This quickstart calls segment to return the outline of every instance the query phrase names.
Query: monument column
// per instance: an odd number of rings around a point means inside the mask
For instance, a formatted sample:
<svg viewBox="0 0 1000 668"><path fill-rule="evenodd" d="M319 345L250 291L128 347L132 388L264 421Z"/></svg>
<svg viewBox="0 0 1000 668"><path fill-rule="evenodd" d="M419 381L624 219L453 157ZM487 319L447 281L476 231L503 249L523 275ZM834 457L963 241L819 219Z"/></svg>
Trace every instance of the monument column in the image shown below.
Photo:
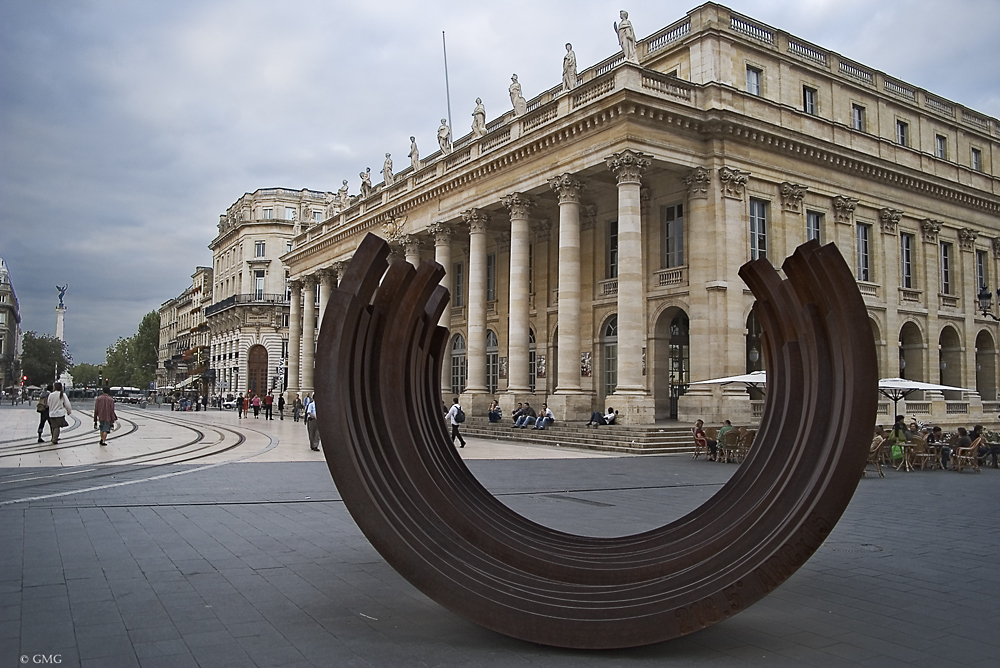
<svg viewBox="0 0 1000 668"><path fill-rule="evenodd" d="M402 236L400 240L403 247L405 260L411 264L416 268L420 266L421 259L420 255L421 247L420 239L415 235L407 234Z"/></svg>
<svg viewBox="0 0 1000 668"><path fill-rule="evenodd" d="M445 269L445 273L442 277L440 284L451 292L449 284L451 272L451 229L443 223L437 222L428 227L434 238L435 261ZM445 396L451 392L450 373L450 339L442 361L441 388ZM451 309L454 303L454 295L451 295L449 303L441 314L438 325L449 330Z"/></svg>
<svg viewBox="0 0 1000 668"><path fill-rule="evenodd" d="M511 220L510 243L510 262L508 336L508 382L507 395L504 408L512 408L518 402L518 395L529 393L529 241L529 210L535 204L531 198L520 193L511 193L500 200L509 211Z"/></svg>
<svg viewBox="0 0 1000 668"><path fill-rule="evenodd" d="M468 405L463 407L467 410L475 410L476 395L484 395L487 391L486 376L486 235L488 218L486 214L475 208L462 213L464 221L469 225L470 243L469 269L468 273L469 289L467 308L468 319L467 354L467 365L468 375L465 394L470 396L465 401Z"/></svg>
<svg viewBox="0 0 1000 668"><path fill-rule="evenodd" d="M614 395L625 424L654 423L654 403L646 388L642 374L642 352L646 338L644 300L640 191L642 175L650 164L649 158L641 153L627 149L606 159L607 166L615 174L618 184L618 250L619 258L617 303L618 337L617 385Z"/></svg>
<svg viewBox="0 0 1000 668"><path fill-rule="evenodd" d="M314 367L315 351L316 281L315 276L309 275L304 278L303 303L302 345L301 356L301 392L308 394L313 392Z"/></svg>
<svg viewBox="0 0 1000 668"><path fill-rule="evenodd" d="M302 325L301 314L302 280L289 280L290 294L289 321L289 348L288 371L288 396L286 400L291 402L294 394L300 392L300 366Z"/></svg>
<svg viewBox="0 0 1000 668"><path fill-rule="evenodd" d="M557 389L548 402L558 420L582 419L590 414L590 395L584 395L581 389L580 376L581 357L580 352L581 273L580 262L580 194L583 188L583 183L569 173L549 179L550 187L557 193L559 202L558 298L557 375Z"/></svg>

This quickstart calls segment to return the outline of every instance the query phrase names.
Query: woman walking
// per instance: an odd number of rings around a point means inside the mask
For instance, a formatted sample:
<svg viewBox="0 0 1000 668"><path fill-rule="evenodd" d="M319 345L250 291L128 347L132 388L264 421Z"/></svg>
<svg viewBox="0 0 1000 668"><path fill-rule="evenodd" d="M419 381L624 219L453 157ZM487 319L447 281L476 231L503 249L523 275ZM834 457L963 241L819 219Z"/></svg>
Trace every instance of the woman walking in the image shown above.
<svg viewBox="0 0 1000 668"><path fill-rule="evenodd" d="M261 406L261 400L259 396L255 393L252 399L252 403L254 418L258 420Z"/></svg>
<svg viewBox="0 0 1000 668"><path fill-rule="evenodd" d="M69 425L65 417L72 412L70 401L63 391L63 387L61 383L57 382L53 386L53 390L49 395L47 399L49 411L49 422L52 438L51 443L57 445L61 428Z"/></svg>

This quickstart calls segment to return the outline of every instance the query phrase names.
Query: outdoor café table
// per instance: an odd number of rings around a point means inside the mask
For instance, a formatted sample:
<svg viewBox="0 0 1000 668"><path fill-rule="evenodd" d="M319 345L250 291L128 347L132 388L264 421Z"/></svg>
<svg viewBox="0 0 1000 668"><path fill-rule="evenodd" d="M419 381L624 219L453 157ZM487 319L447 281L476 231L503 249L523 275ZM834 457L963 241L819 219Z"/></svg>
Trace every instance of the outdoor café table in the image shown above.
<svg viewBox="0 0 1000 668"><path fill-rule="evenodd" d="M895 468L897 471L901 468L905 471L913 471L914 469L912 463L914 454L917 444L915 443L899 443L903 455L899 462Z"/></svg>

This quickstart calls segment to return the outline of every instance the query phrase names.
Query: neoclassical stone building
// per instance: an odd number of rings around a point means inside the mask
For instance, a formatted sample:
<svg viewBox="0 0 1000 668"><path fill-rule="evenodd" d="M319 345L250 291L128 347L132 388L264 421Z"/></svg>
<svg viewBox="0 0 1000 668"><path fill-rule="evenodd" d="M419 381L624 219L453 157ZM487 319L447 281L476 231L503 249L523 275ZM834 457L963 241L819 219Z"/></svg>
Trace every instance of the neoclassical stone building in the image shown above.
<svg viewBox="0 0 1000 668"><path fill-rule="evenodd" d="M20 374L19 348L21 340L19 305L7 265L0 257L0 388L7 389L21 384Z"/></svg>
<svg viewBox="0 0 1000 668"><path fill-rule="evenodd" d="M211 381L207 375L210 337L205 315L206 307L211 303L213 271L211 267L198 266L192 276L192 284L177 297L163 303L159 309L160 321L160 334L158 351L157 386L163 393L187 389L202 393L208 392Z"/></svg>
<svg viewBox="0 0 1000 668"><path fill-rule="evenodd" d="M443 370L443 393L462 394L466 409L477 413L496 395L509 407L517 401L547 402L560 419L584 419L592 409L613 405L629 423L648 423L660 418L750 421L761 406L741 387L689 386L689 382L762 368L753 297L736 272L750 258L766 258L777 265L806 239L834 242L857 272L858 286L868 306L870 322L882 377L900 376L976 389L960 396L911 397L906 413L967 422L997 411L997 324L977 311L977 291L995 287L1000 253L1000 121L710 2L638 43L636 64L619 53L532 99L487 124L486 130L456 140L452 150L434 153L294 238L292 250L281 258L291 273L289 389L312 391L316 317L340 271L366 232L382 235L412 264L433 258L446 268L452 306L441 320L451 331L450 357ZM311 296L319 284L319 307Z"/></svg>
<svg viewBox="0 0 1000 668"><path fill-rule="evenodd" d="M283 388L288 348L288 271L278 258L291 250L291 238L326 217L334 193L270 188L245 194L220 215L218 236L208 245L213 253L214 280L210 304L206 309L207 328L211 333L210 368L214 370L213 394L238 394L251 390L262 395L269 390Z"/></svg>

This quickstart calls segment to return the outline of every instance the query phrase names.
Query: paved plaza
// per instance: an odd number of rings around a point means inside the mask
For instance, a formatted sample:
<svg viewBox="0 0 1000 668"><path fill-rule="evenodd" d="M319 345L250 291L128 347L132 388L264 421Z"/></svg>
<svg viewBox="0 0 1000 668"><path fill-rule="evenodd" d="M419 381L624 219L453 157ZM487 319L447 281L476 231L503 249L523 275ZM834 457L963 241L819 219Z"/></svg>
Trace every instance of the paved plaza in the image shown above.
<svg viewBox="0 0 1000 668"><path fill-rule="evenodd" d="M101 449L87 405L80 406L58 446L35 443L36 412L28 405L0 408L0 667L59 660L63 666L523 666L750 665L995 666L1000 655L998 561L1000 549L1000 471L895 473L863 479L849 508L827 542L791 579L762 601L723 623L674 641L632 650L589 652L561 650L513 640L475 626L429 600L388 567L363 536L342 504L320 453L309 452L303 423L236 418L233 412L172 413L161 409L120 409L121 426ZM624 457L470 438L461 454L477 477L507 505L535 520L565 531L607 536L642 531L684 515L714 494L737 467L679 456Z"/></svg>

